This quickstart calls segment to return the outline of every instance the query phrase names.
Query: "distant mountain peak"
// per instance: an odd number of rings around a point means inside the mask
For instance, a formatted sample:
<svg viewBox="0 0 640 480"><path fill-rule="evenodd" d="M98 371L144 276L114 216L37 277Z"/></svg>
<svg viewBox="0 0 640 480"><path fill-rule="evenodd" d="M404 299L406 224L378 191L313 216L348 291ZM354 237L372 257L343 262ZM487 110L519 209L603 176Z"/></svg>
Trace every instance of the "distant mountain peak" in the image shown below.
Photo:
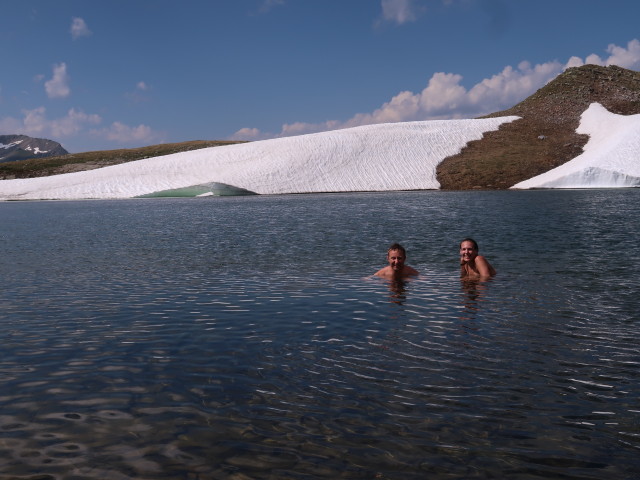
<svg viewBox="0 0 640 480"><path fill-rule="evenodd" d="M34 158L38 158L65 155L69 153L57 142L51 140L31 137L24 135L0 135L0 163L16 161Z"/></svg>

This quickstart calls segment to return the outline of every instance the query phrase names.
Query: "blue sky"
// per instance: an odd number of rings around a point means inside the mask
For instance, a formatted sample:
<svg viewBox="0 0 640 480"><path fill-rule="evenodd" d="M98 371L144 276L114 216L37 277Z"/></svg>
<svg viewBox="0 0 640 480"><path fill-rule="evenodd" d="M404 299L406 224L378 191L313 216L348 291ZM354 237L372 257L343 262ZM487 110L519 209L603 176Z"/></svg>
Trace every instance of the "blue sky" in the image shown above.
<svg viewBox="0 0 640 480"><path fill-rule="evenodd" d="M71 152L134 147L169 142L234 139L258 140L375 123L434 119L469 118L504 109L522 100L570 66L592 63L640 70L640 2L632 0L106 0L2 0L3 22L0 39L3 60L0 72L0 134L22 134L56 140Z"/></svg>

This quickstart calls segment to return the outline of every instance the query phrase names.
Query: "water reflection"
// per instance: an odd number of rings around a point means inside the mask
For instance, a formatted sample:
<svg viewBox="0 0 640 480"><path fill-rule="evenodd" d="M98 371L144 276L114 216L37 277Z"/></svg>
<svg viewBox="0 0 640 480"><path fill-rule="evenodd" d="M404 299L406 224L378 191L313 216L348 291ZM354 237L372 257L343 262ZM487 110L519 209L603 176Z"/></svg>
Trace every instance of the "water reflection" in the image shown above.
<svg viewBox="0 0 640 480"><path fill-rule="evenodd" d="M407 285L407 281L402 279L398 279L389 281L388 286L390 293L389 297L391 302L399 305L403 305L407 299L406 293Z"/></svg>
<svg viewBox="0 0 640 480"><path fill-rule="evenodd" d="M460 317L460 320L471 320L475 319L480 309L482 302L484 302L489 288L489 284L494 280L491 278L486 280L472 279L465 278L460 280L463 296L462 295L463 313Z"/></svg>

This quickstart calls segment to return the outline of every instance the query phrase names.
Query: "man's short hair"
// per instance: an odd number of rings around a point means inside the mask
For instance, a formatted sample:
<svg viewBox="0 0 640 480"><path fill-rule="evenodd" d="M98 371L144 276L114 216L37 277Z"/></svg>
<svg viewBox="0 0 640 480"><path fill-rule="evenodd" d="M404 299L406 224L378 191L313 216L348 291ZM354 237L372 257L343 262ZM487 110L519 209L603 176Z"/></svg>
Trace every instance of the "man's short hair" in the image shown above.
<svg viewBox="0 0 640 480"><path fill-rule="evenodd" d="M388 255L391 251L396 250L400 251L405 259L406 257L406 251L404 247L398 243L393 243L388 249L387 253Z"/></svg>

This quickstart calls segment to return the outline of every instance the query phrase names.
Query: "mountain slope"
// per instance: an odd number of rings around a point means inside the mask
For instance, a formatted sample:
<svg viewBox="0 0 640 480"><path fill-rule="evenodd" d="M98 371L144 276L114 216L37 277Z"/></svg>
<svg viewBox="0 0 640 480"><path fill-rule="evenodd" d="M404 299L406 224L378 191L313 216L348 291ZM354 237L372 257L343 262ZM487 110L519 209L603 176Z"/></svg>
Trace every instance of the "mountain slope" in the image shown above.
<svg viewBox="0 0 640 480"><path fill-rule="evenodd" d="M5 179L27 178L42 177L82 171L105 167L152 157L160 156L210 147L230 145L245 142L231 141L208 141L196 140L183 142L162 144L138 148L83 152L47 158L32 158L18 162L0 163L0 180Z"/></svg>
<svg viewBox="0 0 640 480"><path fill-rule="evenodd" d="M501 126L498 131L488 132L482 140L471 142L458 154L443 160L437 168L437 177L442 189L456 190L473 189L504 189L563 164L581 154L589 136L576 133L581 114L594 102L598 102L614 114L628 115L640 113L640 73L614 66L602 67L593 64L568 69L534 94L510 109L492 114L486 117L517 115L522 119Z"/></svg>
<svg viewBox="0 0 640 480"><path fill-rule="evenodd" d="M640 113L640 73L614 66L605 67L587 65L567 70L527 99L511 108L485 117L519 116L519 120L501 125L497 131L486 132L481 139L469 142L459 153L445 158L436 167L436 178L441 189L455 190L474 189L505 189L564 164L582 154L589 135L576 133L581 115L593 103L599 103L613 114L628 115ZM36 158L15 162L0 163L0 179L39 177L93 169L158 156L213 146L229 145L235 142L196 141L146 147L135 149L80 153L48 158Z"/></svg>
<svg viewBox="0 0 640 480"><path fill-rule="evenodd" d="M39 158L60 156L69 153L58 143L49 139L34 138L24 135L0 135L0 163L19 161L32 158Z"/></svg>
<svg viewBox="0 0 640 480"><path fill-rule="evenodd" d="M517 116L481 119L427 121L369 125L325 132L202 149L134 161L92 170L44 177L0 181L0 200L131 198L145 196L177 197L248 193L275 194L439 189L435 176L436 165L444 158L458 152L471 140L481 138L487 131L496 129L503 123L516 120Z"/></svg>

